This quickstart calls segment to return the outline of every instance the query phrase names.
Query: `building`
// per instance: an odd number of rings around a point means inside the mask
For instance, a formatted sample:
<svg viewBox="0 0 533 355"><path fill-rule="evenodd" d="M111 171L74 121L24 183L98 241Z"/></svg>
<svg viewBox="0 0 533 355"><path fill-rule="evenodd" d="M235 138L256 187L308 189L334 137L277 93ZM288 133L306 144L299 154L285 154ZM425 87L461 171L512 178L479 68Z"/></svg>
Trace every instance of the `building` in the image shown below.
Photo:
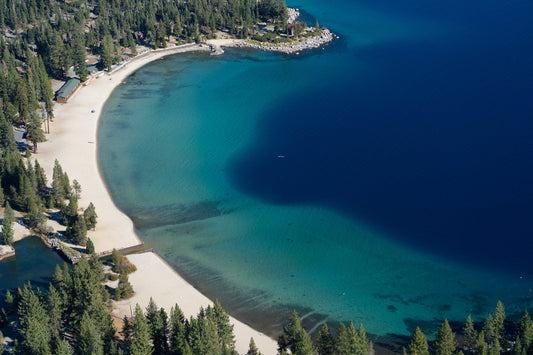
<svg viewBox="0 0 533 355"><path fill-rule="evenodd" d="M89 74L91 74L97 71L98 71L98 63L94 63L96 64L87 65L87 70Z"/></svg>
<svg viewBox="0 0 533 355"><path fill-rule="evenodd" d="M66 103L71 97L78 88L79 87L81 82L78 78L71 78L57 91L56 96L56 101L59 103Z"/></svg>

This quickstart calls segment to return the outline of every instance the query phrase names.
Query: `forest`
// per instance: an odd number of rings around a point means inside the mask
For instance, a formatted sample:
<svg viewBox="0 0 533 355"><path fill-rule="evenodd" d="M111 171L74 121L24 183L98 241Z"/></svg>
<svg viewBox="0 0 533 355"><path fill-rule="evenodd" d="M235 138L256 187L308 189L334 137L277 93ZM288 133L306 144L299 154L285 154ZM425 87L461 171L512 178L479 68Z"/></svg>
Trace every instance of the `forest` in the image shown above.
<svg viewBox="0 0 533 355"><path fill-rule="evenodd" d="M93 253L89 259L82 258L79 263L71 267L66 264L61 267L57 266L47 290L33 289L29 283L12 293L8 290L3 298L3 306L0 310L0 330L9 324L18 330L12 350L14 354L111 354L196 354L236 354L233 328L228 315L217 300L212 306L201 308L197 315L186 318L177 303L168 313L152 300L144 311L137 304L130 317L124 317L118 327L111 315L112 301L128 297L134 292L126 275L136 269L131 264L124 269L125 257L114 251L111 260L104 262L112 266L111 271L105 272L103 262ZM431 343L417 326L401 353L411 355L452 355L467 354L486 355L499 354L528 355L533 353L533 322L526 309L519 323L515 324L507 319L503 303L498 302L495 309L481 323L475 324L469 315L462 329L456 329L457 337L446 319ZM348 326L342 323L333 335L325 322L313 337L303 328L297 313L293 313L278 339L278 354L319 355L364 355L377 353L371 340L361 324L357 330L351 321ZM106 280L116 280L113 276L117 272L121 274L117 288L106 286ZM247 355L260 355L252 337ZM5 349L0 346L0 355Z"/></svg>

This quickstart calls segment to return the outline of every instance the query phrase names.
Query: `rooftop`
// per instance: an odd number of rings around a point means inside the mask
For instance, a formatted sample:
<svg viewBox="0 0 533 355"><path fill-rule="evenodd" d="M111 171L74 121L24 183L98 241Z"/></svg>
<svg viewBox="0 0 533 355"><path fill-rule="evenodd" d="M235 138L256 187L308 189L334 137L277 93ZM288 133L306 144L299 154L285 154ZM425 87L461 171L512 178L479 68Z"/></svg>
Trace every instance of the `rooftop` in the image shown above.
<svg viewBox="0 0 533 355"><path fill-rule="evenodd" d="M80 80L77 78L70 78L57 92L57 98L61 98L65 99L69 97L69 96L76 88L80 83Z"/></svg>

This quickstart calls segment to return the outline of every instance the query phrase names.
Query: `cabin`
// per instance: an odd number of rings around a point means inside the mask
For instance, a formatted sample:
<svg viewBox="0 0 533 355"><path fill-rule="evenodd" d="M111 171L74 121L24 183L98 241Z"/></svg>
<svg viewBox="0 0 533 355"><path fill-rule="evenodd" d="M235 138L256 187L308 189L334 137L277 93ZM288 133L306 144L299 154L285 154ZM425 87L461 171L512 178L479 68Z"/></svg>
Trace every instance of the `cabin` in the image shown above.
<svg viewBox="0 0 533 355"><path fill-rule="evenodd" d="M89 74L91 74L97 71L98 71L98 63L94 63L96 64L87 65L87 70Z"/></svg>
<svg viewBox="0 0 533 355"><path fill-rule="evenodd" d="M79 87L81 82L80 79L76 78L71 78L57 91L56 96L56 101L59 103L67 103L68 101L78 88Z"/></svg>

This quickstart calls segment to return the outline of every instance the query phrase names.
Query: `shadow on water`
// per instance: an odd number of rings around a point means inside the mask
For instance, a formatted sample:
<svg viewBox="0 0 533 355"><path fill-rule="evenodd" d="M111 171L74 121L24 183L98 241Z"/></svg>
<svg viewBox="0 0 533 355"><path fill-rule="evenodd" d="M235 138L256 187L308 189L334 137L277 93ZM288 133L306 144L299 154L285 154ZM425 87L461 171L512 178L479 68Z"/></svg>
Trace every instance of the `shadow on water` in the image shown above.
<svg viewBox="0 0 533 355"><path fill-rule="evenodd" d="M233 183L238 189L269 203L287 205L313 204L330 207L356 219L364 221L403 241L449 258L499 269L505 268L525 273L533 271L528 257L532 246L533 185L529 182L533 172L533 123L528 117L533 109L518 65L514 67L489 67L495 63L462 61L436 44L424 47L425 59L416 50L405 45L386 49L374 48L361 55L383 69L375 81L362 82L352 76L330 81L321 86L279 104L263 115L253 146L248 147L230 161L228 172ZM427 59L438 57L442 60L439 66ZM492 59L499 64L504 59L497 55ZM390 57L398 58L390 68ZM506 61L517 61L521 59L505 57Z"/></svg>

